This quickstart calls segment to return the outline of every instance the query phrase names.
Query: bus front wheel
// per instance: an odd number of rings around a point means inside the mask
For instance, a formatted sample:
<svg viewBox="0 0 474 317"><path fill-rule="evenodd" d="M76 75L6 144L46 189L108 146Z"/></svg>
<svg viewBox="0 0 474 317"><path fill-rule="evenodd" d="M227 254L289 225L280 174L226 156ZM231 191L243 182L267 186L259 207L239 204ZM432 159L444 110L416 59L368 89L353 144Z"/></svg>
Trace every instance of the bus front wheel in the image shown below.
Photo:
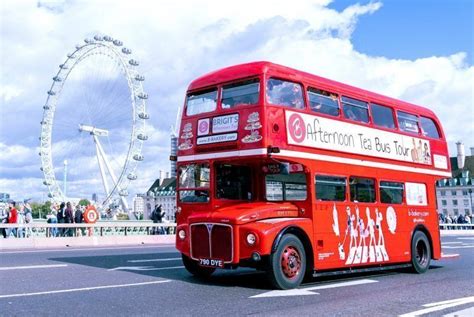
<svg viewBox="0 0 474 317"><path fill-rule="evenodd" d="M212 275L215 270L215 268L205 267L200 266L198 263L187 256L183 254L182 255L182 259L184 266L187 270L188 272L197 277L202 278L206 278Z"/></svg>
<svg viewBox="0 0 474 317"><path fill-rule="evenodd" d="M269 267L267 271L267 274L273 286L279 289L291 289L299 286L303 280L306 270L306 254L302 243L299 238L292 234L285 234L280 241L275 252L272 253L269 259Z"/></svg>
<svg viewBox="0 0 474 317"><path fill-rule="evenodd" d="M413 271L417 273L425 273L429 269L431 257L431 250L429 241L426 235L421 231L416 231L413 236L412 240L411 249L411 260Z"/></svg>

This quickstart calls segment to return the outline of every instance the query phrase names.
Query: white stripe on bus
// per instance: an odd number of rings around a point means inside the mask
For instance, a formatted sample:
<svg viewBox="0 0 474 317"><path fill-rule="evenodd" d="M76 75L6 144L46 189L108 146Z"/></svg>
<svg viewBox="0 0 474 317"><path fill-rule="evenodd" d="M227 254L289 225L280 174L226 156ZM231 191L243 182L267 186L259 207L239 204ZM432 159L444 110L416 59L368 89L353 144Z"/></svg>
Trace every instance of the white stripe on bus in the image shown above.
<svg viewBox="0 0 474 317"><path fill-rule="evenodd" d="M303 158L308 159L308 158L316 160L347 164L362 166L375 167L400 171L405 171L409 172L441 176L446 177L452 177L451 173L432 169L412 167L401 165L364 160L317 154L304 152L285 150L280 150L280 153L273 153L272 156L279 156ZM218 159L234 157L240 157L258 155L263 155L267 154L267 148L260 148L260 149L220 152L205 154L201 154L182 156L177 157L179 162L184 162L209 159Z"/></svg>

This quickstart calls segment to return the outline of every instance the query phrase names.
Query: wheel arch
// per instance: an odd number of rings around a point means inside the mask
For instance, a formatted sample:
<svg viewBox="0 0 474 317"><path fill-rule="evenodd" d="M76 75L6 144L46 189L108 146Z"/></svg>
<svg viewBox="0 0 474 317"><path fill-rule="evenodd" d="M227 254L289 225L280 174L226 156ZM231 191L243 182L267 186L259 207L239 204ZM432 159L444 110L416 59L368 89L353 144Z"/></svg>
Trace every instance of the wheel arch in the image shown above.
<svg viewBox="0 0 474 317"><path fill-rule="evenodd" d="M310 239L305 231L301 228L297 226L292 225L284 228L278 233L273 242L271 250L272 253L276 251L280 241L285 234L292 234L296 236L302 242L306 255L306 267L307 273L314 270L314 258L313 247Z"/></svg>

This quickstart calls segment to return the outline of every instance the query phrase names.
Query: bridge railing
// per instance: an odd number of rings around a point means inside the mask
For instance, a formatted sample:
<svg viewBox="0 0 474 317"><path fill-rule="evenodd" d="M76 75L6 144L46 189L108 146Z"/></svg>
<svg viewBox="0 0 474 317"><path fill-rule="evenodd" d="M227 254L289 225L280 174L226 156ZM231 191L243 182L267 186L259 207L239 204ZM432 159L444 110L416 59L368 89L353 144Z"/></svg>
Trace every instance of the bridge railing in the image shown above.
<svg viewBox="0 0 474 317"><path fill-rule="evenodd" d="M126 236L149 235L173 235L175 232L176 223L156 223L145 221L123 221L103 222L101 221L93 224L81 223L80 224L35 222L26 224L0 224L0 231L4 232L10 237L15 237L19 238L28 237L65 237L88 236ZM0 233L0 238L2 237Z"/></svg>
<svg viewBox="0 0 474 317"><path fill-rule="evenodd" d="M439 224L440 230L474 230L474 224L457 224L441 223Z"/></svg>

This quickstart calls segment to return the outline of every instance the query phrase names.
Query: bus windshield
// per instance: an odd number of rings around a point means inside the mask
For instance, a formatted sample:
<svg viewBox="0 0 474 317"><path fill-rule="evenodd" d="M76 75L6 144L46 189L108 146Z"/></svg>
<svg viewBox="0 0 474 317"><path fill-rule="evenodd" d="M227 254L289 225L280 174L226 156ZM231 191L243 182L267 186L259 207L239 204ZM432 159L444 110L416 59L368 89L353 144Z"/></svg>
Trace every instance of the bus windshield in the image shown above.
<svg viewBox="0 0 474 317"><path fill-rule="evenodd" d="M217 101L217 88L213 88L215 89L194 93L187 96L186 105L186 113L188 116L208 112L214 111L216 109Z"/></svg>
<svg viewBox="0 0 474 317"><path fill-rule="evenodd" d="M190 164L188 165L184 165L179 168L179 200L182 202L209 202L210 171L209 164Z"/></svg>
<svg viewBox="0 0 474 317"><path fill-rule="evenodd" d="M216 167L216 198L220 199L239 200L252 200L251 181L251 171L250 167L241 165L219 164Z"/></svg>

